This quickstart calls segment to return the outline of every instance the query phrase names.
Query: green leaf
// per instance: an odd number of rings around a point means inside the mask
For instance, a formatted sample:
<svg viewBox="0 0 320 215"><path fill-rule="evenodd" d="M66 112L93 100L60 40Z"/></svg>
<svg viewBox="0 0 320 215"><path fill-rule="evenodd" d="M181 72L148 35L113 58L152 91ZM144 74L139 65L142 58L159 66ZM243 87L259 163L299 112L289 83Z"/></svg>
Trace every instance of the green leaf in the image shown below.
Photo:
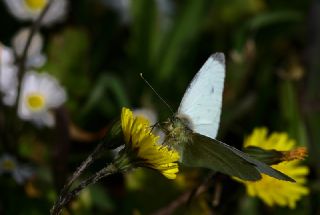
<svg viewBox="0 0 320 215"><path fill-rule="evenodd" d="M109 74L102 74L97 80L97 82L89 95L88 99L83 107L80 114L83 115L88 113L92 111L96 107L106 107L101 110L108 115L112 115L117 111L111 111L118 109L122 107L129 107L128 99L123 86L120 80L116 77ZM115 99L116 105L114 102Z"/></svg>
<svg viewBox="0 0 320 215"><path fill-rule="evenodd" d="M90 187L90 191L91 201L92 205L97 207L105 211L113 211L115 207L114 203L103 187L99 185L94 185Z"/></svg>
<svg viewBox="0 0 320 215"><path fill-rule="evenodd" d="M134 65L136 65L135 69L140 73L145 73L149 71L151 66L151 57L152 47L155 42L155 38L158 33L158 26L156 22L157 14L156 5L154 0L133 0L132 3L133 23L132 28L132 34L130 46L130 52Z"/></svg>
<svg viewBox="0 0 320 215"><path fill-rule="evenodd" d="M158 72L157 73L159 80L167 79L175 73L180 71L177 67L178 63L182 57L188 47L190 42L199 34L199 30L201 27L202 20L204 16L205 12L205 1L197 1L189 0L184 3L184 7L180 15L177 19L172 28L172 31L167 34L166 38L162 41L161 45L162 49L161 49L158 57L159 59L157 67Z"/></svg>
<svg viewBox="0 0 320 215"><path fill-rule="evenodd" d="M293 23L300 22L304 19L301 13L297 11L276 11L274 12L270 12L262 14L260 14L256 16L251 20L247 23L249 29L252 30L257 30L264 27L273 25L277 25L283 23Z"/></svg>
<svg viewBox="0 0 320 215"><path fill-rule="evenodd" d="M283 81L280 86L280 92L279 98L281 106L282 114L285 120L288 131L290 137L294 138L297 142L298 147L299 146L307 146L307 141L308 143L306 132L306 128L301 116L298 104L296 92L295 91L293 82L289 81Z"/></svg>
<svg viewBox="0 0 320 215"><path fill-rule="evenodd" d="M50 59L46 65L45 64L44 70L52 74L58 78L62 84L66 86L70 98L81 96L86 94L89 87L89 80L86 75L86 73L88 70L88 59L87 53L89 45L89 39L84 31L78 29L74 29L68 28L61 33L51 38L48 45L48 59Z"/></svg>

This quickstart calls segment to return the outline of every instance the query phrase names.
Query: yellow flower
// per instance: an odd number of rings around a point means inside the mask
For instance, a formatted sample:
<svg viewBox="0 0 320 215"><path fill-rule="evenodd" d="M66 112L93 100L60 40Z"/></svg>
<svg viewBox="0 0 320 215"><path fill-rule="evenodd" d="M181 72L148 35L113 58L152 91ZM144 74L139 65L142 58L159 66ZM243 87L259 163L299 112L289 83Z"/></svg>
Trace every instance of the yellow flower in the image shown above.
<svg viewBox="0 0 320 215"><path fill-rule="evenodd" d="M267 205L272 206L276 205L281 206L287 206L293 210L296 206L296 202L303 196L308 194L309 192L308 188L304 186L306 182L306 177L309 171L308 167L300 164L299 158L304 158L302 156L294 160L284 161L272 166L275 169L283 173L296 180L296 183L276 179L262 173L262 178L258 181L245 181L238 179L235 180L242 182L246 187L248 195L254 197L256 196L262 199ZM268 132L266 128L256 128L250 136L245 139L244 147L255 146L266 150L289 151L294 149L295 141L289 138L286 133L272 133L268 138L267 134Z"/></svg>
<svg viewBox="0 0 320 215"><path fill-rule="evenodd" d="M128 159L130 164L132 164L136 167L145 167L150 168L156 170L160 172L166 177L170 179L175 179L178 171L179 171L177 162L179 159L179 155L176 151L172 150L165 146L162 146L157 143L159 137L152 134L149 123L149 121L142 117L134 117L132 112L128 108L123 108L121 116L121 124L125 142L125 147L124 152Z"/></svg>

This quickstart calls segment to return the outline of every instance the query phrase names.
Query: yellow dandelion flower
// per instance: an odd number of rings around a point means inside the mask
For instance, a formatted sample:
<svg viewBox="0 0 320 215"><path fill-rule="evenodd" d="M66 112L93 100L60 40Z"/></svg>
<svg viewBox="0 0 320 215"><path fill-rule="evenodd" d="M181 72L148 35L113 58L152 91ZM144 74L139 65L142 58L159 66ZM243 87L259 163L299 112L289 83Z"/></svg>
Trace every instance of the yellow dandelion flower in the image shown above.
<svg viewBox="0 0 320 215"><path fill-rule="evenodd" d="M179 159L179 154L175 151L165 146L162 146L157 143L159 137L152 134L149 123L149 121L142 117L134 117L132 112L128 108L123 108L121 116L121 124L125 142L125 147L123 151L123 155L128 159L127 163L131 164L136 167L145 167L150 168L156 170L160 172L166 177L170 179L175 179L178 171L178 166L177 162ZM123 166L123 156L118 160L122 161Z"/></svg>
<svg viewBox="0 0 320 215"><path fill-rule="evenodd" d="M268 138L268 132L267 128L263 127L262 128L258 128L254 129L253 133L245 139L244 143L244 147L254 146L267 150L272 150L272 149L280 151L288 151L294 148L295 144L294 140L289 138L287 134L283 132L273 132Z"/></svg>
<svg viewBox="0 0 320 215"><path fill-rule="evenodd" d="M279 205L280 206L287 206L293 210L296 206L296 202L309 193L308 189L305 185L306 181L306 177L309 171L308 167L301 164L299 160L303 158L305 154L301 148L294 149L295 141L289 138L286 133L272 133L268 138L268 130L265 128L256 128L251 135L246 138L244 144L245 147L254 146L267 150L288 151L294 151L288 154L293 154L295 160L290 159L271 166L274 167L273 168L285 174L294 179L296 183L276 179L262 173L262 178L257 181L244 181L239 179L235 179L245 185L248 195L254 197L258 197L269 206Z"/></svg>

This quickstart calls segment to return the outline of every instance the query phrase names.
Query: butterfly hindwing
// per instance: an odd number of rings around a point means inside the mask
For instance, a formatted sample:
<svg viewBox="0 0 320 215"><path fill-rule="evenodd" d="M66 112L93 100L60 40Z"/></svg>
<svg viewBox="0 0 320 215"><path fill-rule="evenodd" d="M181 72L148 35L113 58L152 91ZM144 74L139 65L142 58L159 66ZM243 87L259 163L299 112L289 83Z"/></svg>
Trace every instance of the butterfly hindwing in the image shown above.
<svg viewBox="0 0 320 215"><path fill-rule="evenodd" d="M261 178L259 171L255 167L255 166L235 154L229 149L207 137L196 133L194 134L191 142L185 143L181 151L181 161L184 165L188 166L197 167L202 167L214 170L231 176L235 176L242 179L247 180L257 180Z"/></svg>
<svg viewBox="0 0 320 215"><path fill-rule="evenodd" d="M225 72L225 58L223 53L216 53L211 55L199 71L195 76L187 89L183 97L178 110L178 114L182 114L188 116L191 120L193 124L193 130L196 132L212 138L216 137L218 131L220 120L222 100L222 96L224 84Z"/></svg>
<svg viewBox="0 0 320 215"><path fill-rule="evenodd" d="M226 148L228 148L236 154L241 157L248 162L254 164L259 171L260 172L268 175L278 179L287 181L296 182L293 179L277 170L276 170L268 165L251 157L247 154L241 151L222 142L215 140L216 141L221 143L219 144L223 144Z"/></svg>
<svg viewBox="0 0 320 215"><path fill-rule="evenodd" d="M280 172L272 168L265 164L250 157L246 154L235 148L214 139L205 136L200 134L194 133L193 136L192 141L185 143L181 152L181 160L184 165L196 167L203 167L211 169L223 173L240 178L244 180L259 180L261 177L260 173L264 173L273 177L283 180L290 181L294 181L294 180Z"/></svg>

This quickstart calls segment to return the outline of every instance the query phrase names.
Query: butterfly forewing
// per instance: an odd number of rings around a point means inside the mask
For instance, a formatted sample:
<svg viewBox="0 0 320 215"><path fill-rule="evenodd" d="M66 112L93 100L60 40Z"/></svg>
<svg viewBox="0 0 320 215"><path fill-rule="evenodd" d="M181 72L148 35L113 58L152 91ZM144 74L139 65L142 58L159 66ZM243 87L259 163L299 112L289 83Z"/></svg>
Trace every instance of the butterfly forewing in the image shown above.
<svg viewBox="0 0 320 215"><path fill-rule="evenodd" d="M212 138L216 137L218 131L220 120L221 109L222 101L222 96L224 83L225 73L225 59L223 53L216 53L211 55L199 71L195 76L186 91L181 102L178 110L178 114L187 115L191 120L193 124L193 130L196 132Z"/></svg>

